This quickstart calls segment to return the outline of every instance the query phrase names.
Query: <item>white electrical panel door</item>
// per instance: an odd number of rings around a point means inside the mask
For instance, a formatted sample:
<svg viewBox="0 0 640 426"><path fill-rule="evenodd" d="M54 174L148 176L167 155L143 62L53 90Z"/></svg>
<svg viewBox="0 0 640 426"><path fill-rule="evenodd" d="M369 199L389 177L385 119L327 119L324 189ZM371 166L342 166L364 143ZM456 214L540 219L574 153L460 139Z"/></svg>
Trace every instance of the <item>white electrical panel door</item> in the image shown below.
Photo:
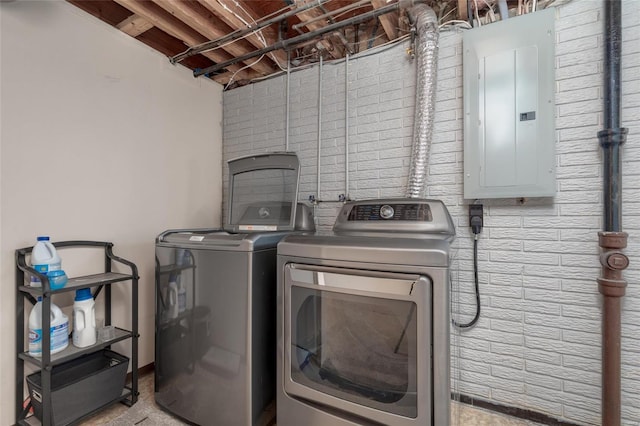
<svg viewBox="0 0 640 426"><path fill-rule="evenodd" d="M551 8L472 29L465 32L463 37L464 101L464 199L554 196L556 191L555 172L555 111L554 92L555 84L554 31L555 9Z"/></svg>

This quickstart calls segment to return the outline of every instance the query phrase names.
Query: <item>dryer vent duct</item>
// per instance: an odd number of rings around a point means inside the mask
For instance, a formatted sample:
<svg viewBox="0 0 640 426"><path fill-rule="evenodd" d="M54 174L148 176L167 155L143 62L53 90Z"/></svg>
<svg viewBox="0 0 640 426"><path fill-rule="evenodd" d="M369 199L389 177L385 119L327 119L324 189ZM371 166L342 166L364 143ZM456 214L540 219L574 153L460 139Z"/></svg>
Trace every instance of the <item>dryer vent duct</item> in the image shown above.
<svg viewBox="0 0 640 426"><path fill-rule="evenodd" d="M425 4L417 4L408 10L409 16L414 24L417 32L416 49L417 70L416 83L416 96L414 120L413 143L407 189L407 196L411 198L422 198L426 188L426 181L428 173L429 153L432 136L434 118L438 47L438 22L435 12Z"/></svg>

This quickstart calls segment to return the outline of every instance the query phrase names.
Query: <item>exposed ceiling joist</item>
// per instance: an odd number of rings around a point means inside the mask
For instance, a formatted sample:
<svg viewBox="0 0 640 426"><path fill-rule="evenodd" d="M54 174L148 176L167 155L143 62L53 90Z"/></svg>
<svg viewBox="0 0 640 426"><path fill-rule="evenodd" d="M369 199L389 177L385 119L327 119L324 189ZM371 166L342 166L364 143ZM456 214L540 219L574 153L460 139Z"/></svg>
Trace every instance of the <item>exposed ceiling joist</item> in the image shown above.
<svg viewBox="0 0 640 426"><path fill-rule="evenodd" d="M196 1L164 0L155 0L156 4L205 37L198 44L210 40L220 38L233 30L228 26L206 8ZM255 49L254 47L245 40L239 40L225 45L222 49L235 57L243 55ZM247 64L255 70L265 75L269 74L273 72L273 67L264 61L254 61Z"/></svg>
<svg viewBox="0 0 640 426"><path fill-rule="evenodd" d="M133 37L136 37L141 34L148 30L154 26L153 24L142 17L135 14L133 14L123 21L119 23L116 27L125 33Z"/></svg>
<svg viewBox="0 0 640 426"><path fill-rule="evenodd" d="M467 21L468 17L467 0L457 0L458 19Z"/></svg>
<svg viewBox="0 0 640 426"><path fill-rule="evenodd" d="M398 12L391 12L391 13L383 15L378 18L383 27L388 39L393 40L398 37ZM375 9L379 9L389 3L385 0L371 0L372 5Z"/></svg>
<svg viewBox="0 0 640 426"><path fill-rule="evenodd" d="M321 57L325 59L341 59L348 53L358 53L389 41L399 40L410 31L410 23L404 16L404 9L412 7L417 1L421 1L432 7L442 24L470 27L465 21L473 18L469 13L473 4L482 20L490 23L495 20L493 8L498 0L261 0L66 0L88 13L168 56L169 62L189 67L195 76L205 76L226 84L232 80L241 85L282 70L291 56L290 66L295 68L316 62ZM516 7L524 0L505 0L509 6ZM518 14L528 12L519 10Z"/></svg>
<svg viewBox="0 0 640 426"><path fill-rule="evenodd" d="M314 18L323 14L323 10L316 8L311 8L298 13L297 16L305 26L311 31L317 30L326 26L327 22L324 20L314 20ZM344 51L344 47L341 42L340 44L330 42L329 40L324 39L319 42L333 58L342 58ZM301 7L314 0L295 0L295 7ZM308 24L304 23L310 21Z"/></svg>
<svg viewBox="0 0 640 426"><path fill-rule="evenodd" d="M170 35L181 40L190 46L198 45L208 40L204 37L193 29L161 8L151 1L125 0L114 0L119 4L134 13L145 18L155 26ZM216 63L228 61L234 58L225 52L218 50L202 54ZM230 71L237 72L237 78L246 79L255 78L255 74L250 73L246 70L242 70L240 65L234 64L226 68Z"/></svg>
<svg viewBox="0 0 640 426"><path fill-rule="evenodd" d="M226 24L235 29L246 28L250 26L255 26L256 21L260 19L244 1L240 0L202 0L202 4L222 19ZM271 27L265 27L254 33L250 33L246 39L255 47L259 49L263 48L278 41L278 32ZM286 66L287 56L284 51L275 51L270 54L276 63L282 66Z"/></svg>
<svg viewBox="0 0 640 426"><path fill-rule="evenodd" d="M303 34L289 39L283 40L257 51L251 52L243 56L235 58L229 62L217 64L206 69L194 71L194 76L206 75L217 71L235 63L246 61L249 59L280 49L287 49L292 46L296 46L324 35L340 30L346 26L355 25L369 21L379 16L399 9L400 3L395 2L379 9L375 9L348 19L324 26L313 32Z"/></svg>

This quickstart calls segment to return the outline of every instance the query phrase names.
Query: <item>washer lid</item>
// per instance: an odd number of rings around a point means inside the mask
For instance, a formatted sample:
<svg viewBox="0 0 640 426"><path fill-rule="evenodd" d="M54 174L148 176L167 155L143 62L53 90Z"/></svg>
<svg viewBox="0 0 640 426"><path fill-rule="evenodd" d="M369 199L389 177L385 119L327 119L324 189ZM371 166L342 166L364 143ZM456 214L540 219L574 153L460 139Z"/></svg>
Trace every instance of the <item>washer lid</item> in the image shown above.
<svg viewBox="0 0 640 426"><path fill-rule="evenodd" d="M293 230L295 226L299 175L300 171L297 154L284 152L248 156L228 161L229 173L229 198L227 220L224 229L231 232L258 232L288 230Z"/></svg>

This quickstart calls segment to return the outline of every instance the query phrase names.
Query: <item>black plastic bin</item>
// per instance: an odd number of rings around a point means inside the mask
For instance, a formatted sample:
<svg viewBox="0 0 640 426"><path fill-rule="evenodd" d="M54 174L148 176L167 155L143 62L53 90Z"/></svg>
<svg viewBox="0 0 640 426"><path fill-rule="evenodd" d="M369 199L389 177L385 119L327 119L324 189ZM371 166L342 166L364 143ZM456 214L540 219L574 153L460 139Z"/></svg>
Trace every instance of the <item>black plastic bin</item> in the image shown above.
<svg viewBox="0 0 640 426"><path fill-rule="evenodd" d="M99 408L121 397L125 383L129 359L121 354L105 349L53 367L51 378L52 383L51 388L52 421L53 425L66 425ZM42 420L42 388L40 371L26 377L30 396L35 415L38 419Z"/></svg>

